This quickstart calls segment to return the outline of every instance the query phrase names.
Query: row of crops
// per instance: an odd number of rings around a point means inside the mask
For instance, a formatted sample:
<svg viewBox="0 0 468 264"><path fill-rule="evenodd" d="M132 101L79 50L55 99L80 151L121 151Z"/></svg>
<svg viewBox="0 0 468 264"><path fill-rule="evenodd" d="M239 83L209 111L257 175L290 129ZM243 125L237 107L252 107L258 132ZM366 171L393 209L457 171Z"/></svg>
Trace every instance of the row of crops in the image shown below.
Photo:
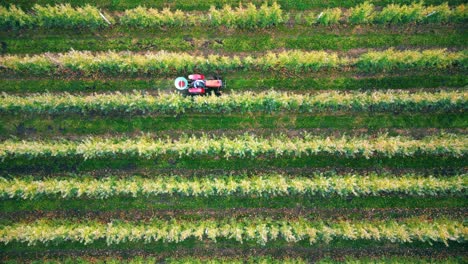
<svg viewBox="0 0 468 264"><path fill-rule="evenodd" d="M266 2L258 8L252 2L234 8L226 4L223 9L218 9L213 6L203 13L189 13L178 10L172 11L168 8L160 10L151 8L139 7L127 10L121 14L102 12L96 7L88 5L81 7L73 7L68 4L46 6L34 5L29 13L13 5L6 7L0 7L0 27L15 29L39 27L54 28L96 28L108 27L116 23L120 25L131 27L158 27L208 26L215 27L224 26L230 28L242 28L247 29L272 27L289 22L291 15L297 24L314 25L330 25L342 23L359 24L394 24L417 23L441 23L450 22L461 23L467 21L468 13L464 4L452 7L447 4L424 6L423 2L415 3L408 5L391 4L378 11L371 2L366 2L344 11L340 8L326 9L319 11L302 12L291 14L283 12L275 1L271 6Z"/></svg>
<svg viewBox="0 0 468 264"><path fill-rule="evenodd" d="M148 94L144 92L122 93L118 92L86 95L80 95L65 93L46 93L23 96L4 94L0 96L0 113L49 114L99 114L104 115L127 114L222 113L286 112L305 113L315 113L337 111L379 112L397 111L448 112L464 111L468 108L467 102L468 96L464 91L450 91L430 92L420 91L412 92L397 90L389 91L365 92L338 92L334 91L311 94L298 94L274 91L257 93L249 92L242 92L219 98L214 96L192 98L188 97L182 97L178 94L168 94L162 93L155 95Z"/></svg>
<svg viewBox="0 0 468 264"><path fill-rule="evenodd" d="M322 137L305 133L300 137L289 137L282 135L265 138L247 134L235 137L217 136L210 137L205 135L200 137L183 135L178 139L164 138L153 138L149 136L144 136L128 138L91 137L80 140L30 141L6 140L0 143L0 159L12 158L60 157L65 158L81 157L85 159L102 158L114 158L120 155L148 159L163 155L175 155L181 157L192 157L202 155L211 155L220 156L226 159L237 157L254 157L262 155L269 155L279 157L301 156L322 154L339 155L350 157L364 157L369 158L373 156L393 157L398 155L403 156L411 156L419 154L436 155L444 155L452 157L463 157L466 153L467 136L457 134L443 134L428 136L418 139L406 137L382 135L375 137L352 137L348 136L336 137Z"/></svg>
<svg viewBox="0 0 468 264"><path fill-rule="evenodd" d="M292 243L307 241L311 244L322 242L328 243L334 239L357 240L373 240L377 241L386 240L393 242L408 243L420 241L425 242L442 242L447 245L448 241L455 241L464 242L468 232L462 221L439 219L428 221L417 220L374 222L361 221L357 222L343 221L334 223L312 222L304 219L290 220L251 219L241 221L232 219L220 221L154 221L145 224L113 222L105 224L96 222L80 223L75 223L55 221L38 221L34 223L12 225L3 227L0 231L0 242L7 243L17 241L33 245L39 242L46 243L57 241L67 241L88 244L98 240L105 240L108 245L139 241L147 243L160 241L165 242L179 243L188 239L211 240L215 242L220 239L232 239L239 243L251 241L263 245L270 241L281 240Z"/></svg>
<svg viewBox="0 0 468 264"><path fill-rule="evenodd" d="M367 51L355 57L341 56L334 52L316 51L285 51L276 53L270 52L254 57L249 55L245 56L231 56L212 54L205 56L161 51L156 53L147 52L143 54L126 52L103 52L97 53L73 51L67 53L51 54L47 53L29 56L8 55L0 57L1 71L5 71L32 75L79 74L85 75L102 74L114 76L121 73L130 74L171 74L198 71L208 72L223 71L283 71L304 72L331 69L338 69L344 71L352 67L359 71L368 72L378 72L394 70L428 69L443 69L456 68L465 69L468 65L468 57L465 50L456 52L448 51L444 49L426 50L408 50L402 51L389 49L382 51Z"/></svg>
<svg viewBox="0 0 468 264"><path fill-rule="evenodd" d="M465 2L458 0L379 0L371 1L267 0L239 1L227 0L122 1L71 0L59 2L50 0L19 0L12 3L0 2L0 125L0 263L384 263L467 263L467 165L468 144L466 114L468 107L467 81L468 61L465 26L468 15ZM174 78L195 73L223 80L222 96L183 96L174 89Z"/></svg>
<svg viewBox="0 0 468 264"><path fill-rule="evenodd" d="M96 179L88 177L39 180L17 178L11 179L0 178L0 197L11 199L15 198L24 199L32 199L43 196L49 196L67 199L86 197L97 199L103 199L118 195L135 197L144 196L167 195L200 196L222 196L235 195L248 196L252 195L281 196L288 195L353 196L378 196L384 194L401 194L419 196L460 195L468 191L468 181L465 175L461 175L442 178L419 176L413 174L398 176L382 176L375 174L369 176L343 175L328 177L323 176L290 178L282 175L270 175L250 177L243 177L239 175L227 177L220 176L211 178L207 176L189 179L180 177L155 176L151 178L134 177L121 179L115 177Z"/></svg>

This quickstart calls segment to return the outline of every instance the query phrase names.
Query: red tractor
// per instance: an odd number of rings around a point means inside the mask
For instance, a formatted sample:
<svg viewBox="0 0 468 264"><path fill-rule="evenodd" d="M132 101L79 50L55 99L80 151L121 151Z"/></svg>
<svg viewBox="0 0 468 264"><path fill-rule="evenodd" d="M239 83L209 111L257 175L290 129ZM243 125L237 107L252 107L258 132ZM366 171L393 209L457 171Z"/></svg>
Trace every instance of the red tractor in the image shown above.
<svg viewBox="0 0 468 264"><path fill-rule="evenodd" d="M222 80L218 77L209 78L208 80L205 80L205 76L201 74L190 74L187 79L184 77L180 77L176 78L174 83L177 90L185 95L209 95L213 93L218 96L221 95L221 89L223 88L223 84Z"/></svg>

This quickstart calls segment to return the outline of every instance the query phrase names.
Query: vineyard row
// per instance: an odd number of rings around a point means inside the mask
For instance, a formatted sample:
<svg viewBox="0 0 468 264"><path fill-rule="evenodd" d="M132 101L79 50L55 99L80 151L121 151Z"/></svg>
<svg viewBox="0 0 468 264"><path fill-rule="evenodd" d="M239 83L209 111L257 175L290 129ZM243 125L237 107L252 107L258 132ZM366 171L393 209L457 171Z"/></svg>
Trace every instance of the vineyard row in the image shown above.
<svg viewBox="0 0 468 264"><path fill-rule="evenodd" d="M280 175L267 175L247 178L235 176L193 178L165 177L146 178L132 177L128 179L109 178L99 179L88 178L80 179L48 179L41 181L17 178L8 180L0 177L0 197L7 199L33 199L40 196L57 196L64 199L84 197L104 199L114 196L121 195L136 197L143 196L170 195L195 196L220 196L239 195L246 196L250 195L271 196L304 195L335 196L377 196L392 193L419 196L434 196L452 194L465 194L468 187L468 175L463 175L444 178L424 177L412 175L407 175L398 177L362 176L349 175L329 177L317 176L312 178L300 177L291 178Z"/></svg>
<svg viewBox="0 0 468 264"><path fill-rule="evenodd" d="M421 51L412 50L400 51L392 49L381 51L368 51L355 58L351 58L347 56L340 56L335 52L315 51L306 51L294 50L275 53L270 52L254 57L249 55L239 56L229 56L213 54L205 56L162 51L154 53L150 52L145 53L117 52L112 51L96 53L85 51L73 51L65 53L55 54L48 53L29 56L7 55L0 57L0 71L22 73L41 76L45 75L74 74L90 76L95 74L116 75L124 73L132 75L145 74L167 74L184 73L197 71L206 72L247 70L304 72L330 69L349 70L348 68L353 67L360 71L369 72L377 72L393 70L428 69L445 69L455 67L466 69L468 65L467 51L453 52L442 49L425 50Z"/></svg>
<svg viewBox="0 0 468 264"><path fill-rule="evenodd" d="M185 97L175 93L162 93L155 95L148 94L144 92L122 93L121 92L85 95L77 95L66 93L47 93L24 96L5 94L0 95L0 113L65 114L102 114L106 115L119 114L153 114L206 113L225 113L284 112L315 113L335 111L352 111L363 112L420 111L424 112L439 111L449 112L467 110L468 93L461 91L443 91L432 93L419 91L411 93L406 91L391 90L383 92L379 91L369 92L342 92L332 91L313 94L298 94L272 91L256 93L252 92L244 92L234 93L227 96Z"/></svg>
<svg viewBox="0 0 468 264"><path fill-rule="evenodd" d="M375 221L344 221L327 223L321 222L311 222L303 219L289 220L251 219L235 220L231 219L220 221L209 220L193 221L170 221L154 220L149 223L127 223L114 221L106 224L95 222L83 222L37 221L33 223L19 223L0 227L0 243L20 242L34 245L38 243L65 242L79 242L85 244L89 244L99 240L105 240L110 245L131 242L141 242L148 243L160 241L164 242L179 243L189 239L203 240L208 239L215 242L219 239L232 239L240 243L250 241L263 245L271 241L282 240L291 243L307 240L311 244L318 242L329 242L336 239L355 240L389 241L395 243L428 242L443 242L448 246L448 241L457 241L463 244L468 234L468 229L462 221L438 219L428 220L419 219Z"/></svg>
<svg viewBox="0 0 468 264"><path fill-rule="evenodd" d="M7 158L40 158L54 157L91 159L98 158L134 157L148 159L166 155L175 155L181 157L189 157L205 155L218 156L228 159L232 157L245 158L251 158L260 156L289 157L297 157L322 154L349 157L366 157L381 156L385 157L423 155L441 155L453 157L463 157L467 151L467 144L468 140L465 135L443 134L415 139L406 137L382 135L375 137L351 137L347 136L326 138L305 133L298 137L289 137L282 135L266 138L246 134L241 136L233 137L209 137L205 135L200 137L183 135L178 139L164 138L152 138L148 136L143 136L131 138L108 138L90 137L77 141L66 140L50 141L29 141L7 140L0 143L0 157L3 161Z"/></svg>
<svg viewBox="0 0 468 264"><path fill-rule="evenodd" d="M6 7L0 7L0 28L18 29L39 27L52 28L90 28L95 29L109 27L116 24L131 27L152 27L156 28L175 27L198 26L237 28L243 29L264 28L274 27L290 21L291 15L297 24L314 25L322 25L326 26L340 23L359 24L389 24L465 22L468 17L468 12L464 4L451 8L446 3L435 6L424 6L422 2L407 5L391 4L378 10L371 2L365 2L350 9L330 8L318 12L314 11L299 12L292 14L283 12L280 6L275 2L271 5L266 2L257 8L253 3L232 7L226 4L222 9L218 9L213 6L204 12L185 12L178 10L172 11L168 8L160 10L152 8L140 7L126 10L122 14L102 12L96 7L88 5L81 7L73 7L69 4L41 6L37 4L33 6L30 12L25 11L13 5Z"/></svg>

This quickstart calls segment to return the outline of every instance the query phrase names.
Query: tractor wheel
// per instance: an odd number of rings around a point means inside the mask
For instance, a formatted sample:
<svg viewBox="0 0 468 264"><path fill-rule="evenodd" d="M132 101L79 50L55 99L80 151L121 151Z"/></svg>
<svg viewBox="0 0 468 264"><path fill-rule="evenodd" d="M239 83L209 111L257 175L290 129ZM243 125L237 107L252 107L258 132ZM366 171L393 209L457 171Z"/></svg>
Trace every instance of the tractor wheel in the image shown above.
<svg viewBox="0 0 468 264"><path fill-rule="evenodd" d="M213 94L217 95L217 89L209 88L211 89L207 89L206 91L206 95L208 96L211 96Z"/></svg>
<svg viewBox="0 0 468 264"><path fill-rule="evenodd" d="M179 95L180 94L184 97L186 97L190 95L190 92L189 94L188 89L184 90L178 90Z"/></svg>

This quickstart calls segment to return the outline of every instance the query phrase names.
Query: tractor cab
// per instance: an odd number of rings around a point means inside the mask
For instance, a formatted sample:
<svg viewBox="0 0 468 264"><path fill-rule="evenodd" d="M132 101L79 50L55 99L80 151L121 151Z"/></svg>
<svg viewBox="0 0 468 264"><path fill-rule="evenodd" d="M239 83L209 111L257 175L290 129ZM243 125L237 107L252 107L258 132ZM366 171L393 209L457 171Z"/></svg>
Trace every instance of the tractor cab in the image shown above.
<svg viewBox="0 0 468 264"><path fill-rule="evenodd" d="M178 91L185 95L209 95L213 93L217 95L221 95L221 90L223 86L222 80L218 77L209 78L209 80L206 80L204 75L200 74L190 74L187 79L184 77L177 77L174 84Z"/></svg>

